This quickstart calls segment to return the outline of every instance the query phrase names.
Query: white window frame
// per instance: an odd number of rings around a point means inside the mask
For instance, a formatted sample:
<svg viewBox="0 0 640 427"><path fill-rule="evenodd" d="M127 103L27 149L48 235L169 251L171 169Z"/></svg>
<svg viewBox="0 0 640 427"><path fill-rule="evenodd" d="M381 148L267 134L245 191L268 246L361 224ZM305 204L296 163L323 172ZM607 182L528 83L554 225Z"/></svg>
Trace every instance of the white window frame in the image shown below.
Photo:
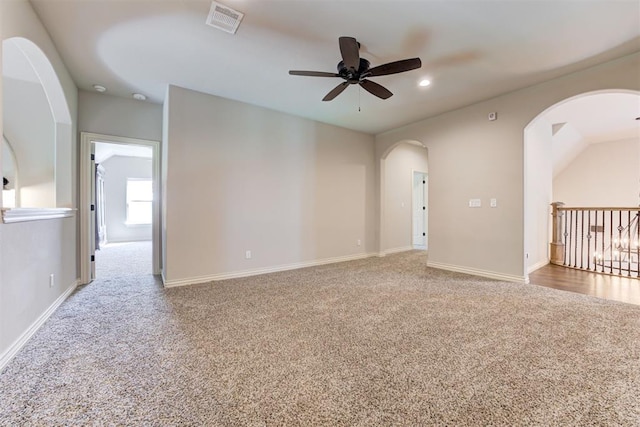
<svg viewBox="0 0 640 427"><path fill-rule="evenodd" d="M127 178L126 183L126 219L125 224L128 226L144 226L152 224L153 212L153 180L149 178ZM130 200L130 195L129 182L148 182L151 188L149 193L150 197L148 200ZM149 215L148 222L133 221L130 217L130 203L149 203Z"/></svg>

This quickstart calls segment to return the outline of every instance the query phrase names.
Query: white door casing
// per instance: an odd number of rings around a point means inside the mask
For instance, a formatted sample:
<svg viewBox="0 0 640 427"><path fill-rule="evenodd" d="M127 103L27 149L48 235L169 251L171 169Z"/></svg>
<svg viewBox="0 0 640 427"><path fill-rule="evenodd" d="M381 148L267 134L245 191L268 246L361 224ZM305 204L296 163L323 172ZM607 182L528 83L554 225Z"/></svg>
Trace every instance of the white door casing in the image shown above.
<svg viewBox="0 0 640 427"><path fill-rule="evenodd" d="M421 249L426 250L428 246L427 226L428 212L428 176L425 172L413 171L412 184L413 185L412 192L412 244L415 249Z"/></svg>
<svg viewBox="0 0 640 427"><path fill-rule="evenodd" d="M91 209L91 205L95 205L95 198L92 201L92 192L95 197L95 176L91 162L91 158L94 142L106 142L116 144L149 146L152 150L152 175L153 185L152 222L152 254L153 274L161 274L160 247L160 148L160 141L155 141L122 137L82 132L80 150L80 204L79 208L80 218L80 252L79 256L80 270L80 284L88 284L94 276L93 264L91 260L95 253L95 217Z"/></svg>

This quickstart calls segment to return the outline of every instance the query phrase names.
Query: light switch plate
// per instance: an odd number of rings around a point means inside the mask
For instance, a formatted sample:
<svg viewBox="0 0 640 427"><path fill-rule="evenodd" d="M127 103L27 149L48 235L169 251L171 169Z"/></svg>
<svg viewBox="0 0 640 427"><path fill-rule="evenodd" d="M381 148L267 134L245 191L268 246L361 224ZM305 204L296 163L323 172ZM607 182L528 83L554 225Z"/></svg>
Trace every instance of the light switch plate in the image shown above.
<svg viewBox="0 0 640 427"><path fill-rule="evenodd" d="M472 208L477 208L481 207L481 199L469 199L469 207Z"/></svg>

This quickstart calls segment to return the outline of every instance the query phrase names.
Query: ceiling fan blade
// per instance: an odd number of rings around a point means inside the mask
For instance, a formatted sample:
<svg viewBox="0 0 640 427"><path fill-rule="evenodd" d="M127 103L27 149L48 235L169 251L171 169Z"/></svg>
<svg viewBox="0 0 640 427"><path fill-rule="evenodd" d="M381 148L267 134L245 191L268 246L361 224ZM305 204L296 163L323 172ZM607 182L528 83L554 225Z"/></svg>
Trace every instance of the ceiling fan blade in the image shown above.
<svg viewBox="0 0 640 427"><path fill-rule="evenodd" d="M420 68L422 64L420 58L411 58L413 59L408 59L392 62L371 68L367 73L367 76L380 76L394 74L412 70Z"/></svg>
<svg viewBox="0 0 640 427"><path fill-rule="evenodd" d="M370 80L365 79L359 82L360 86L370 93L382 99L387 99L394 94L384 87Z"/></svg>
<svg viewBox="0 0 640 427"><path fill-rule="evenodd" d="M354 70L358 70L360 65L359 50L358 44L355 38L351 37L346 37L344 36L339 38L339 43L340 49L344 64L348 68L353 68Z"/></svg>
<svg viewBox="0 0 640 427"><path fill-rule="evenodd" d="M290 70L289 73L291 75L302 76L323 77L340 77L340 75L336 73L323 72L313 71Z"/></svg>
<svg viewBox="0 0 640 427"><path fill-rule="evenodd" d="M323 101L330 101L332 100L337 96L344 91L349 84L348 82L343 82L337 86L326 95L323 99Z"/></svg>

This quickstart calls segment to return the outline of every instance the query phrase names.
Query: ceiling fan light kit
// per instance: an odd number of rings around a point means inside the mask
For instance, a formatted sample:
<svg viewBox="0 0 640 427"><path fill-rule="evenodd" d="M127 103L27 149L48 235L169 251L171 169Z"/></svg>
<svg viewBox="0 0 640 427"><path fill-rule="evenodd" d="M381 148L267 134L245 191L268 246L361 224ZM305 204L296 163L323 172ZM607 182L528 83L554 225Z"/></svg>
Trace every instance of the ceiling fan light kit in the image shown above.
<svg viewBox="0 0 640 427"><path fill-rule="evenodd" d="M357 84L364 89L375 96L386 100L394 94L381 85L368 79L370 77L382 76L404 72L420 68L422 64L420 58L414 58L395 61L371 68L369 61L359 56L359 49L360 45L355 38L343 36L339 38L339 45L342 59L337 66L337 73L311 71L289 70L290 75L317 77L339 77L345 80L329 92L323 99L323 101L330 101L344 91L349 84Z"/></svg>

